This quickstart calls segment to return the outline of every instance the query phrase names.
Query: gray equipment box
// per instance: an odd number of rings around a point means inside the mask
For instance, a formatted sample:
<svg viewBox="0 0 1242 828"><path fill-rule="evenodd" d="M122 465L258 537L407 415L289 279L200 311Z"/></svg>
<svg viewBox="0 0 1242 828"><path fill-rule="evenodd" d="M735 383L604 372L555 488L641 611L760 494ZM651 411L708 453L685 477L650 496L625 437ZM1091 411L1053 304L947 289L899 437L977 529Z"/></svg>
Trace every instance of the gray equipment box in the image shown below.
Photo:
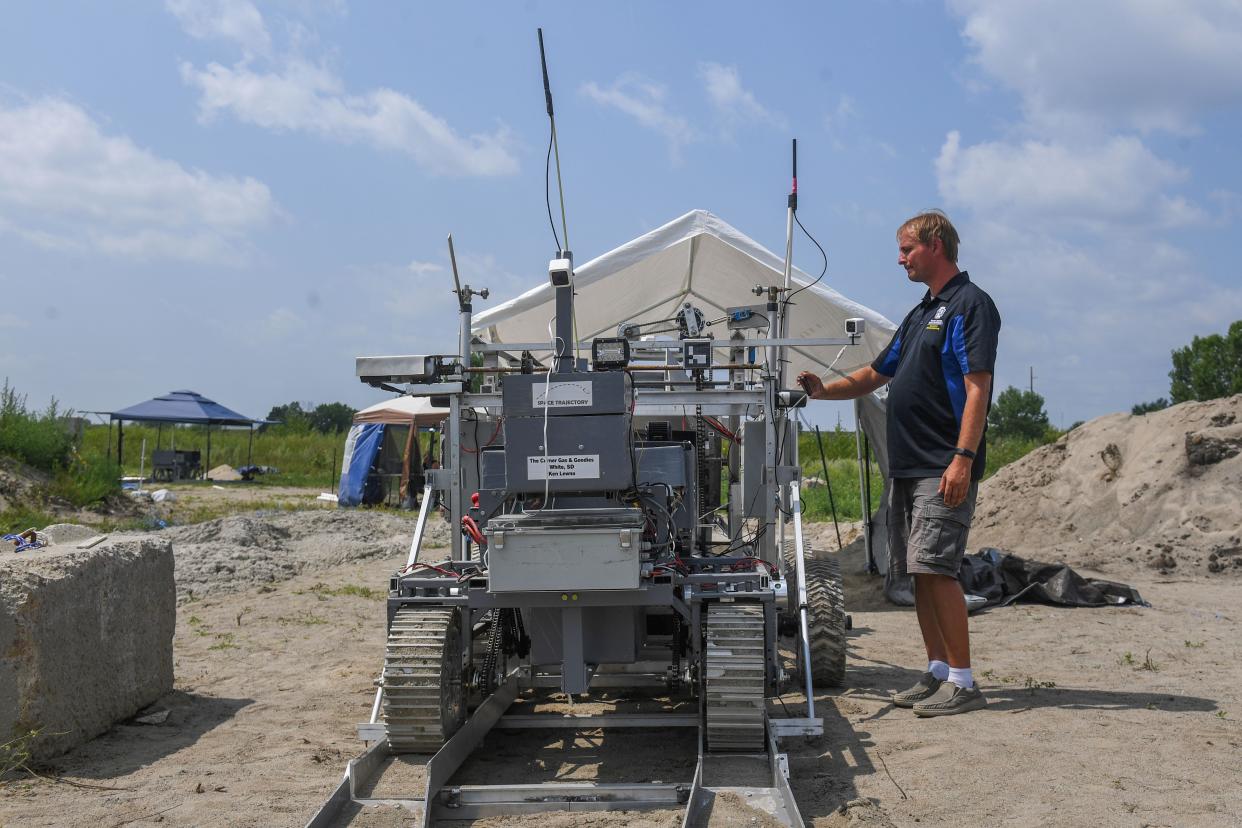
<svg viewBox="0 0 1242 828"><path fill-rule="evenodd" d="M640 587L640 551L643 522L642 513L634 509L605 510L551 510L496 517L487 525L489 592L585 591L590 590L631 590Z"/></svg>

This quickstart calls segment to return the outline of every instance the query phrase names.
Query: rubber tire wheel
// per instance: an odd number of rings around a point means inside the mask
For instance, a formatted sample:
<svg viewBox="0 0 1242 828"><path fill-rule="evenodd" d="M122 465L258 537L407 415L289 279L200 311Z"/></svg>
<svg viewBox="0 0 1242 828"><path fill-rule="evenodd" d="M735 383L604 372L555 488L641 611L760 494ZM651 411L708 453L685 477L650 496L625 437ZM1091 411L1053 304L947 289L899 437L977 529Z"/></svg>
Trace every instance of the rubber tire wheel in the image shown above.
<svg viewBox="0 0 1242 828"><path fill-rule="evenodd" d="M844 605L844 592L839 560L834 557L814 557L815 553L809 551L804 560L807 580L808 631L812 664L812 680L816 687L836 687L844 684L846 671L846 615ZM796 594L796 564L791 548L785 554L787 572L791 575L789 589ZM801 641L796 643L797 671L800 678L805 677Z"/></svg>

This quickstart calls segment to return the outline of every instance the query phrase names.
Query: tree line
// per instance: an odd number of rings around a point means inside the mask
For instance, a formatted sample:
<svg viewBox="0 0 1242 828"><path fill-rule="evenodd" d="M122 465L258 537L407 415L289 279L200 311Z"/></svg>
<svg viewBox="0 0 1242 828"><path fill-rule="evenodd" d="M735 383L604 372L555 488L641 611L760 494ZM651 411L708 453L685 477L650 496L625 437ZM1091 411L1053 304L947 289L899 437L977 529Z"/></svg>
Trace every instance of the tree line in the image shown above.
<svg viewBox="0 0 1242 828"><path fill-rule="evenodd" d="M276 405L270 410L266 419L275 422L276 426L292 432L307 432L311 431L327 434L344 432L349 429L357 410L341 402L323 403L312 407L308 402L305 408L302 403L294 401L283 405Z"/></svg>

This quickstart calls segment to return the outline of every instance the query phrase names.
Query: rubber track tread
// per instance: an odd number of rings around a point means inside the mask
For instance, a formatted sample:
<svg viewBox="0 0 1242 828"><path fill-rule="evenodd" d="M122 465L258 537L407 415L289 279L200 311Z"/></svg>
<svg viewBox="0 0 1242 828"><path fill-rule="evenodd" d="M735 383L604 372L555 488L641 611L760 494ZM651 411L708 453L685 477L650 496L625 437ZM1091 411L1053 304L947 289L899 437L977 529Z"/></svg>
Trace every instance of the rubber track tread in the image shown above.
<svg viewBox="0 0 1242 828"><path fill-rule="evenodd" d="M817 687L840 686L845 683L847 641L846 637L844 593L839 560L828 555L817 557L817 553L808 551L804 559L807 581L808 625L812 666L812 680ZM794 573L796 564L792 543L788 543L785 550L785 561L788 573ZM801 646L797 649L799 674L803 669L801 662ZM791 577L791 590L796 588Z"/></svg>

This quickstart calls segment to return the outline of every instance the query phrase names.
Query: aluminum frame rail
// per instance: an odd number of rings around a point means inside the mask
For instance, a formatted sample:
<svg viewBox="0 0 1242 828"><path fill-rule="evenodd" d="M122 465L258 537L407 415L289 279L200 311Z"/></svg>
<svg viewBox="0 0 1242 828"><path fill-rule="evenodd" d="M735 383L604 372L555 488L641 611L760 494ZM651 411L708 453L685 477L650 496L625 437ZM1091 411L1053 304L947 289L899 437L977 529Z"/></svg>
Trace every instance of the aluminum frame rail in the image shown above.
<svg viewBox="0 0 1242 828"><path fill-rule="evenodd" d="M340 783L305 828L338 828L349 823L360 808L383 805L404 807L426 828L442 820L470 820L492 816L561 811L580 812L622 810L684 809L683 828L706 826L715 796L729 791L786 826L804 825L789 783L787 757L777 751L778 720L767 719L766 754L705 754L701 713L572 715L531 714L505 715L520 687L521 670L515 670L497 692L490 696L427 764L427 783L421 797L368 797L362 793L372 788L391 754L385 741L378 741L349 763ZM563 728L577 730L600 728L629 727L645 728L698 727L700 748L693 778L688 782L658 783L615 783L559 782L518 785L450 785L446 784L492 729ZM735 768L741 761L761 784L750 786L716 786L711 783L718 768Z"/></svg>
<svg viewBox="0 0 1242 828"><path fill-rule="evenodd" d="M733 793L753 808L763 812L785 826L804 826L804 822L789 784L788 755L778 752L776 728L771 726L775 720L768 718L767 754L711 754L700 751L695 774L681 828L708 828L715 797L724 793ZM720 770L727 777L735 778L739 769L763 775L768 785L742 786L713 784L715 774Z"/></svg>

